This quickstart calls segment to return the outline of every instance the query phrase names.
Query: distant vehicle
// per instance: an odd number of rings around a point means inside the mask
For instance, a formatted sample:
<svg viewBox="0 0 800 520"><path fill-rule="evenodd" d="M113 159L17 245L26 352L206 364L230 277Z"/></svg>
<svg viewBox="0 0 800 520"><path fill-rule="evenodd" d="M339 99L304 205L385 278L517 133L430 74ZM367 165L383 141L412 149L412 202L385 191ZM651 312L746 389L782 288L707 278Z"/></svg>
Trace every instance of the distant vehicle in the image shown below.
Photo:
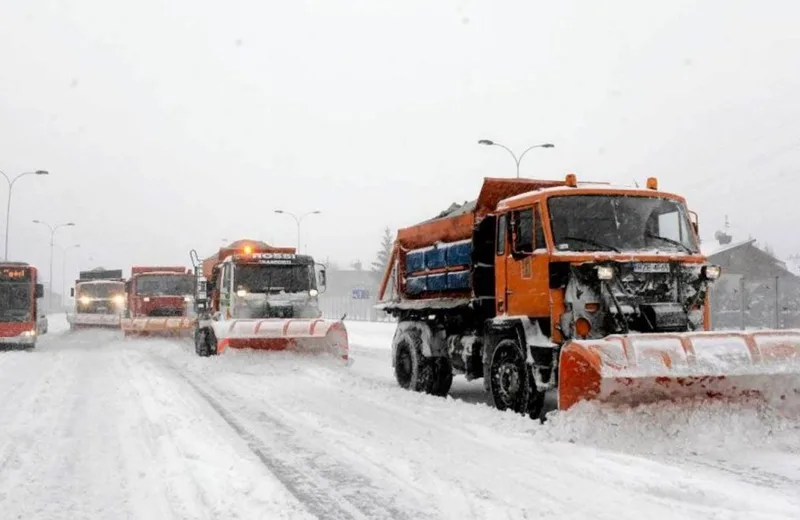
<svg viewBox="0 0 800 520"><path fill-rule="evenodd" d="M195 291L195 276L190 269L179 266L134 266L131 270L131 277L126 283L128 303L126 317L122 319L121 327L126 336L180 336L191 337L194 332L194 318L189 316L193 311L193 299Z"/></svg>
<svg viewBox="0 0 800 520"><path fill-rule="evenodd" d="M126 307L125 285L121 270L105 270L100 267L92 270L80 272L79 277L70 293L75 300L73 313L67 313L67 320L73 330L81 328L97 327L104 328L120 328L120 321Z"/></svg>
<svg viewBox="0 0 800 520"><path fill-rule="evenodd" d="M7 346L19 346L27 348L35 347L38 335L47 333L47 324L45 316L43 329L38 299L43 297L43 286L37 283L38 273L36 268L26 263L20 262L1 262L0 267L0 345Z"/></svg>
<svg viewBox="0 0 800 520"><path fill-rule="evenodd" d="M327 320L322 318L318 303L318 295L325 290L326 280L324 268L318 268L311 256L296 254L295 248L271 246L265 243L242 240L236 242L240 247L231 246L220 249L217 254L201 262L193 250L191 256L197 275L203 279L197 283L198 291L195 302L198 316L195 337L196 353L201 356L217 355L229 347L274 350L292 349L333 352L346 361L348 357L347 333L342 320Z"/></svg>

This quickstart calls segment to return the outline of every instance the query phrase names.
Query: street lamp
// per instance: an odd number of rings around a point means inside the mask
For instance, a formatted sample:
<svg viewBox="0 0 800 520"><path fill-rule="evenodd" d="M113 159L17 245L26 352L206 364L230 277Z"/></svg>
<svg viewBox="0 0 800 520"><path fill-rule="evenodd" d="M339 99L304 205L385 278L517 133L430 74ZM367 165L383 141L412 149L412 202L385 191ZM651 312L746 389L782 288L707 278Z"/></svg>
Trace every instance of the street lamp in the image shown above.
<svg viewBox="0 0 800 520"><path fill-rule="evenodd" d="M12 190L15 183L18 179L26 175L47 175L50 173L45 170L39 170L26 172L22 173L11 179L0 169L0 173L4 177L8 184L8 194L6 218L5 245L4 260L8 260L9 227L10 217L10 211Z"/></svg>
<svg viewBox="0 0 800 520"><path fill-rule="evenodd" d="M554 148L554 144L548 143L540 144L531 146L522 152L522 153L518 158L511 149L499 143L486 139L478 140L478 144L488 146L498 146L505 149L511 154L514 159L516 164L517 174L517 178L521 177L520 176L520 165L521 161L527 152L535 148Z"/></svg>
<svg viewBox="0 0 800 520"><path fill-rule="evenodd" d="M72 222L63 223L53 226L43 221L37 220L33 220L33 223L44 225L51 231L50 248L50 263L49 286L49 290L50 292L48 300L48 307L52 312L53 283L53 253L55 232L62 227L71 227L76 225Z"/></svg>
<svg viewBox="0 0 800 520"><path fill-rule="evenodd" d="M301 246L300 241L300 224L303 219L307 216L315 214L320 214L322 211L317 210L306 213L299 216L289 212L282 210L275 210L275 213L280 214L285 214L290 216L294 218L296 222L297 226L297 252L300 253Z"/></svg>
<svg viewBox="0 0 800 520"><path fill-rule="evenodd" d="M80 244L75 244L65 247L60 246L56 244L56 245L62 252L62 293L61 292L62 300L62 308L65 304L66 280L66 265L67 253L70 249L77 248L81 248Z"/></svg>

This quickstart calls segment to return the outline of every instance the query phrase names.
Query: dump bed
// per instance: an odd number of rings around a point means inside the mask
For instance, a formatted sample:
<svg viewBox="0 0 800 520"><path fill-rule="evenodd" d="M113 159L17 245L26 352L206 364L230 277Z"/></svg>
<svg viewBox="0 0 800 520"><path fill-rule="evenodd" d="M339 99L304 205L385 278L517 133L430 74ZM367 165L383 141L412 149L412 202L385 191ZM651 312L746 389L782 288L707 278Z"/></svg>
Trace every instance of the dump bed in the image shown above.
<svg viewBox="0 0 800 520"><path fill-rule="evenodd" d="M398 275L394 292L404 299L455 298L469 298L472 294L471 272L472 268L473 229L478 222L496 209L498 203L505 198L544 188L565 185L564 181L547 181L528 179L505 179L485 178L478 199L459 205L453 205L433 219L398 230L395 253L397 262ZM394 268L391 261L388 270ZM386 281L391 273L386 272ZM379 296L384 296L382 289Z"/></svg>

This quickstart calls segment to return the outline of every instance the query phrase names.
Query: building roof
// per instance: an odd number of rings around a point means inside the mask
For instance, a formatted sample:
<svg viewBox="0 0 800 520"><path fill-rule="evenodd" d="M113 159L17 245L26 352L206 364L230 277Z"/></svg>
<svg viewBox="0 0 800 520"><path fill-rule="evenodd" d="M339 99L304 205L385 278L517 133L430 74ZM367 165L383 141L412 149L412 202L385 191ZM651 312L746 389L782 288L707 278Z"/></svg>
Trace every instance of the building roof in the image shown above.
<svg viewBox="0 0 800 520"><path fill-rule="evenodd" d="M731 243L722 245L716 242L706 245L701 245L701 250L702 254L708 257L726 252L737 248L755 243L757 239L749 239L744 241L732 242Z"/></svg>

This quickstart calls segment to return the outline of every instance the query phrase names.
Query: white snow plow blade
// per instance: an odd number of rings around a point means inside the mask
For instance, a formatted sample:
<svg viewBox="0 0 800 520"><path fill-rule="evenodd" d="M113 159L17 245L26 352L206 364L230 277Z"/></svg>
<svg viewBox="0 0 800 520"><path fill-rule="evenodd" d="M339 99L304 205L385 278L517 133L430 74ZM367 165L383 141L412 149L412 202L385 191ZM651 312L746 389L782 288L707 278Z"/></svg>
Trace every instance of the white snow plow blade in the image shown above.
<svg viewBox="0 0 800 520"><path fill-rule="evenodd" d="M583 399L631 405L656 401L698 396L706 398L756 396L772 400L781 400L800 391L800 330L771 330L755 332L703 332L672 334L644 334L616 335L597 340L576 340L565 344L560 355L559 386L559 409L567 409Z"/></svg>
<svg viewBox="0 0 800 520"><path fill-rule="evenodd" d="M218 353L222 352L227 348L247 348L269 350L292 350L318 352L329 352L346 361L348 360L349 346L347 332L343 322L323 319L239 319L212 324L218 343Z"/></svg>
<svg viewBox="0 0 800 520"><path fill-rule="evenodd" d="M121 319L120 315L114 314L99 314L77 313L67 314L67 320L72 328L96 327L107 328L119 328L120 326Z"/></svg>

